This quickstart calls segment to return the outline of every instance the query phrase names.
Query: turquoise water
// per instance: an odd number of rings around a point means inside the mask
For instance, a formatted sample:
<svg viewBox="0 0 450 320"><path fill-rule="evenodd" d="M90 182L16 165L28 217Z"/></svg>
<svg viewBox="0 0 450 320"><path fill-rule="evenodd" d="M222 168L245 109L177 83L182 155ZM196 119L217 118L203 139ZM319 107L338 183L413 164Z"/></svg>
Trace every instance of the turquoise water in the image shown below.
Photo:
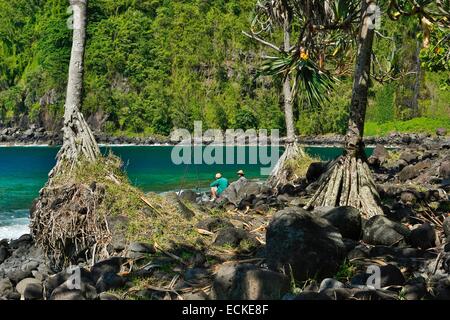
<svg viewBox="0 0 450 320"><path fill-rule="evenodd" d="M122 158L124 165L124 169L127 173L132 183L146 192L150 191L161 192L172 190L178 190L183 188L202 189L207 188L216 172L220 172L232 181L236 178L235 172L240 169L244 170L248 178L265 178L261 175L260 168L265 167L260 163L253 164L215 165L176 165L172 163L171 158L172 147L160 146L122 146L120 147L102 148L102 152L112 152ZM58 149L54 147L0 147L0 238L19 236L27 231L28 211L33 199L37 197L40 189L46 182L48 173L55 164L55 159ZM306 148L307 152L324 160L332 159L341 154L342 150L338 148L310 147ZM237 147L245 149L247 160L250 149L254 151L254 147ZM229 148L224 152L230 152Z"/></svg>

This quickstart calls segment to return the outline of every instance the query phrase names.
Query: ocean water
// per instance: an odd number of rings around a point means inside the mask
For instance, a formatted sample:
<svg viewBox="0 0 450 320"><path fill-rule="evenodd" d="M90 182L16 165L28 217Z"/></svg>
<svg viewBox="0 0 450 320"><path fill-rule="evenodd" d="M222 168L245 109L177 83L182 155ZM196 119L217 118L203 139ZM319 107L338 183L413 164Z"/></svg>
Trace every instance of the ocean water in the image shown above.
<svg viewBox="0 0 450 320"><path fill-rule="evenodd" d="M216 172L220 172L232 182L236 177L236 170L244 169L248 178L265 178L261 174L261 167L268 167L259 161L253 164L248 164L249 154L255 147L237 147L245 152L247 164L218 164L208 165L204 164L176 165L171 162L172 147L162 146L121 146L119 147L102 147L102 153L112 152L120 157L124 163L123 168L127 173L131 182L144 191L160 192L190 188L200 190L205 189L213 179ZM48 173L54 165L58 147L32 147L0 147L0 239L5 238L12 239L28 232L28 221L29 209L34 198L38 196L39 191L46 182ZM340 148L316 147L306 148L307 152L324 160L332 159L340 155L342 151ZM224 154L231 152L231 148L223 150ZM239 149L234 149L236 155Z"/></svg>

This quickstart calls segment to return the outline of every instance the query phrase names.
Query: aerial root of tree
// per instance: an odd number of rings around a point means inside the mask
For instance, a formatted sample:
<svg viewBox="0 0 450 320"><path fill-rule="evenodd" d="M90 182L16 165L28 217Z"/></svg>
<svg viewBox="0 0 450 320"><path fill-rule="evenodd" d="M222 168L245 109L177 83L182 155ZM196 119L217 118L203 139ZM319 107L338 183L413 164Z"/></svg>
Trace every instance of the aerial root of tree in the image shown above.
<svg viewBox="0 0 450 320"><path fill-rule="evenodd" d="M298 178L298 177L293 176L291 161L301 161L301 157L306 157L304 150L298 144L294 143L289 143L286 147L284 152L273 169L267 181L269 185L273 188L277 188L287 184Z"/></svg>
<svg viewBox="0 0 450 320"><path fill-rule="evenodd" d="M76 108L71 108L72 112L69 118L69 120L64 123L63 131L64 137L64 143L58 154L57 158L58 160L56 165L52 170L49 175L51 177L66 173L70 173L76 164L80 159L84 159L90 162L94 162L98 159L100 152L94 136L93 135L86 122L82 113Z"/></svg>
<svg viewBox="0 0 450 320"><path fill-rule="evenodd" d="M31 211L31 222L30 226L31 232L37 244L41 247L57 269L61 269L70 264L76 264L78 259L81 258L86 261L95 261L109 257L107 247L112 238L105 215L99 214L98 209L104 199L105 189L102 185L93 183L89 186L81 183L67 183L42 189L39 199L34 205Z"/></svg>
<svg viewBox="0 0 450 320"><path fill-rule="evenodd" d="M357 157L347 155L337 159L329 170L323 174L319 181L319 187L313 197L305 207L307 209L320 206L329 206L333 207L340 206L351 206L360 210L363 215L367 218L377 215L383 214L380 198L370 170L366 162Z"/></svg>

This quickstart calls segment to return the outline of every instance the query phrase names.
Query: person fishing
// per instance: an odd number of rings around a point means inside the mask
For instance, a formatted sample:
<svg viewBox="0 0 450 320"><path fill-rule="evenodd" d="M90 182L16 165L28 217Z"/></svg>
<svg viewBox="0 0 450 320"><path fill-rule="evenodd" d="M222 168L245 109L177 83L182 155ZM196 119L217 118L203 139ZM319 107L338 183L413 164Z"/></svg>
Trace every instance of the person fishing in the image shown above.
<svg viewBox="0 0 450 320"><path fill-rule="evenodd" d="M215 201L222 193L228 186L229 184L227 179L223 177L221 173L217 173L215 176L216 181L214 181L210 184L211 190L211 201Z"/></svg>
<svg viewBox="0 0 450 320"><path fill-rule="evenodd" d="M240 170L237 172L238 178L239 176L238 180L245 181L247 180L245 176L245 174L243 170Z"/></svg>

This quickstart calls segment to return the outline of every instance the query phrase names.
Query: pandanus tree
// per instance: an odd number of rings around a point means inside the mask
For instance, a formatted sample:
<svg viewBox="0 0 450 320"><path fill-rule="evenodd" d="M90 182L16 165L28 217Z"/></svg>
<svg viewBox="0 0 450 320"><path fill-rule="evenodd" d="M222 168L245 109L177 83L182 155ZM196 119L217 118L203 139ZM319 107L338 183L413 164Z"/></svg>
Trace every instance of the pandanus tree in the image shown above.
<svg viewBox="0 0 450 320"><path fill-rule="evenodd" d="M352 96L349 108L349 119L343 155L330 164L327 171L320 177L318 189L306 207L348 205L358 208L368 217L383 213L376 187L366 160L363 140L364 126L371 75L371 66L373 54L373 43L376 32L375 27L381 15L377 2L373 0L337 0L321 1L307 0L303 1L293 0L288 2L292 9L292 14L300 30L296 45L290 52L268 59L263 69L268 75L293 75L295 86L302 86L301 94L307 97L311 106L317 106L327 97L323 96L331 86L331 79L324 70L325 57L333 58L338 52L344 52L352 42L357 42L357 51L355 61ZM428 43L430 27L433 23L444 24L448 22L448 1L410 0L379 1L389 7L389 16L394 20L401 15L418 16L423 28L424 46Z"/></svg>
<svg viewBox="0 0 450 320"><path fill-rule="evenodd" d="M244 32L244 34L276 52L278 56L265 56L266 60L259 71L258 75L267 75L281 78L283 85L282 93L284 101L283 105L286 130L286 142L285 151L273 169L268 179L268 183L275 188L290 182L290 161L299 161L305 156L303 149L296 143L293 104L301 85L309 102L313 104L317 104L324 100L322 93L331 87L331 80L309 57L307 52L303 49L298 51L291 43L292 31L292 23L294 19L298 20L295 9L296 4L288 0L259 0L256 6L255 15L250 33ZM263 34L270 33L275 28L282 29L283 43L278 46L262 38ZM312 1L316 9L321 6L319 1ZM293 53L300 56L300 60L291 58Z"/></svg>

